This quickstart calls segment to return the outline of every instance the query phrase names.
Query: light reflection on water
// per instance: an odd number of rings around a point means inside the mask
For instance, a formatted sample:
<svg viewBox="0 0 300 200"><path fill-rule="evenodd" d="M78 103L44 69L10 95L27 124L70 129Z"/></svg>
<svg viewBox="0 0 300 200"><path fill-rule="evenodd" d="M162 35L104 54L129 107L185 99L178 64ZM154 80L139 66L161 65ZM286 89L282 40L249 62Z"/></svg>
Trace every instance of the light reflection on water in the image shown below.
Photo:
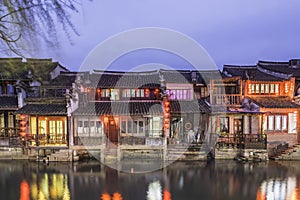
<svg viewBox="0 0 300 200"><path fill-rule="evenodd" d="M0 162L0 199L41 200L75 199L122 200L138 200L142 199L153 200L177 200L186 199L190 200L207 199L231 199L282 200L295 200L300 199L299 189L300 185L300 162L287 162L277 163L273 162L263 163L248 163L244 164L232 161L196 162L177 162L172 164L166 168L149 173L141 173L137 174L121 172L105 166L95 161L89 161L76 164L68 163L51 163L47 165L40 163L16 162Z"/></svg>
<svg viewBox="0 0 300 200"><path fill-rule="evenodd" d="M30 176L31 183L28 183L28 181L24 179L21 183L20 186L20 200L28 200L30 199L37 200L58 199L69 200L71 199L68 184L68 178L66 174L49 174L45 173L40 175L40 177L37 177L37 174L32 174L31 178Z"/></svg>
<svg viewBox="0 0 300 200"><path fill-rule="evenodd" d="M275 179L271 179L263 181L263 182L259 188L257 194L257 200L269 200L273 199L282 200L295 200L299 199L299 189L297 185L297 177L293 176L295 177L290 177L282 179L277 178Z"/></svg>

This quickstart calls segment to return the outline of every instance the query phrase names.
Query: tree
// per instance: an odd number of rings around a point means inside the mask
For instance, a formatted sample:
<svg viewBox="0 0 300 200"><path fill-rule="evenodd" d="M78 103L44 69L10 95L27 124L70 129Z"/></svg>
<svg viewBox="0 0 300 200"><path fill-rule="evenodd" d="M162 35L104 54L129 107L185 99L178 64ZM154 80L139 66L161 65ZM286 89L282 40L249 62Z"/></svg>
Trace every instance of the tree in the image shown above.
<svg viewBox="0 0 300 200"><path fill-rule="evenodd" d="M40 45L43 41L49 48L59 44L57 37L58 36L57 29L61 28L70 40L71 33L79 35L70 19L70 12L78 12L77 6L80 4L75 0L0 0L0 42L2 53L9 54L12 52L20 56L23 56L23 50L29 48L34 45Z"/></svg>

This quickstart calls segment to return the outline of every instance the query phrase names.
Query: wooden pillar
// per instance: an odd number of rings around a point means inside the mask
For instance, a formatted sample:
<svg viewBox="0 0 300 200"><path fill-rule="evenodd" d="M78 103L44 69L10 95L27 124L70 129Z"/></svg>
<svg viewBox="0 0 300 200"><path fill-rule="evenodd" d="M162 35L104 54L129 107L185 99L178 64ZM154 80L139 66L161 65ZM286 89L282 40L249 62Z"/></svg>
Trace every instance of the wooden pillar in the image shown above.
<svg viewBox="0 0 300 200"><path fill-rule="evenodd" d="M36 146L39 146L39 141L40 143L39 138L39 128L38 124L39 126L38 121L38 116L36 113Z"/></svg>
<svg viewBox="0 0 300 200"><path fill-rule="evenodd" d="M234 133L234 116L233 115L229 115L229 134L233 135Z"/></svg>

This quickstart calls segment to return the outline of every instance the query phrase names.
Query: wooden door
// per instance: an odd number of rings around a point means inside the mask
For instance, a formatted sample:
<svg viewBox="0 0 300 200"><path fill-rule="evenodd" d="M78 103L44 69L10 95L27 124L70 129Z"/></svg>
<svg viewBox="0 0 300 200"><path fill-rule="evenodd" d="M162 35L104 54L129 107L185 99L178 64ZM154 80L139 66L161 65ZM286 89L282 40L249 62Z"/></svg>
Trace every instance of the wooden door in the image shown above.
<svg viewBox="0 0 300 200"><path fill-rule="evenodd" d="M107 137L108 138L110 142L114 143L118 143L119 133L119 128L116 123L113 117L111 118L109 118L108 126Z"/></svg>
<svg viewBox="0 0 300 200"><path fill-rule="evenodd" d="M243 126L242 119L234 119L234 134L235 136L239 136L243 134Z"/></svg>

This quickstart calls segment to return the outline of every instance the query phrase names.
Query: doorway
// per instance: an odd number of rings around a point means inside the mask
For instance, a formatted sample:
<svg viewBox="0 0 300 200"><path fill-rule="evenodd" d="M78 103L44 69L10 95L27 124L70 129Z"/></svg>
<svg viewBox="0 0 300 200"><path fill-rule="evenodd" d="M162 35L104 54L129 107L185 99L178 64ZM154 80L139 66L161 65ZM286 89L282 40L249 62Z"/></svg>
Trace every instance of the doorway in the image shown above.
<svg viewBox="0 0 300 200"><path fill-rule="evenodd" d="M243 133L243 122L242 118L238 119L234 119L234 133L235 137L241 137L241 136Z"/></svg>
<svg viewBox="0 0 300 200"><path fill-rule="evenodd" d="M114 144L118 144L119 134L119 127L116 121L113 117L109 117L108 119L108 123L104 125L107 127L105 127L106 131L105 132L106 136L109 141L110 142Z"/></svg>

